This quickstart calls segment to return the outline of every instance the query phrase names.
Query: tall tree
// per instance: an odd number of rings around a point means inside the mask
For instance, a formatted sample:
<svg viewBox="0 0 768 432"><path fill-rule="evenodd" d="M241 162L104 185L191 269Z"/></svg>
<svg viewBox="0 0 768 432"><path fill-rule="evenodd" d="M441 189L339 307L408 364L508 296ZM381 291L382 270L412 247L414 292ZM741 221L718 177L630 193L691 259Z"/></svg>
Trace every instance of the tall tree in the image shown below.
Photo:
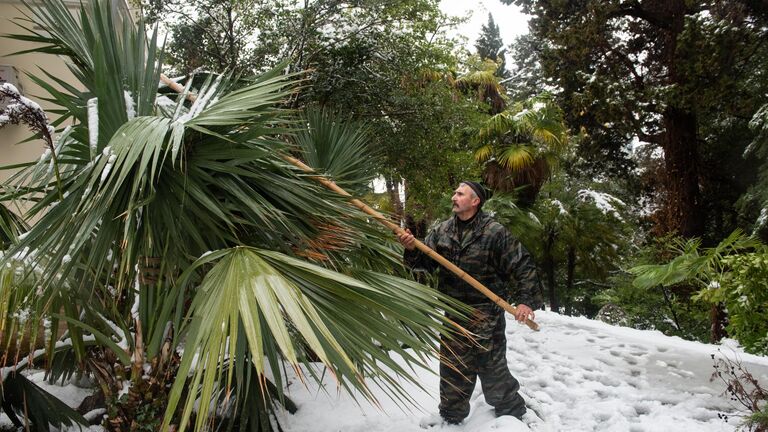
<svg viewBox="0 0 768 432"><path fill-rule="evenodd" d="M572 127L585 127L590 137L582 143L582 151L594 155L593 160L621 159L633 137L660 147L664 153L663 189L656 195L662 199L662 212L656 220L663 232L675 232L684 236L699 236L705 233L706 217L701 179L705 176L702 145L710 137L702 135L702 127L719 113L728 118L751 118L765 92L755 94L755 84L745 85L761 66L759 52L765 49L765 16L744 2L722 1L647 0L643 1L583 0L568 2L553 2L538 0L504 0L520 6L533 17L530 22L531 33L539 42L542 71L561 91L561 99Z"/></svg>
<svg viewBox="0 0 768 432"><path fill-rule="evenodd" d="M476 50L481 59L488 59L496 62L498 66L494 74L503 79L509 77L509 73L506 69L505 51L499 27L495 22L491 13L489 13L487 23L481 26L480 35L475 43Z"/></svg>

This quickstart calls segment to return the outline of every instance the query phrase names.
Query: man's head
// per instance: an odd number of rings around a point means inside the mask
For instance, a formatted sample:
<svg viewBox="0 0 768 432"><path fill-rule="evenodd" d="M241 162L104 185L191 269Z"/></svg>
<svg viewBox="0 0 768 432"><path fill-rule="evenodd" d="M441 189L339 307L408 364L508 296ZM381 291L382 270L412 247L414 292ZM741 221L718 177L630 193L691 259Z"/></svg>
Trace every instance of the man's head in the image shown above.
<svg viewBox="0 0 768 432"><path fill-rule="evenodd" d="M466 220L475 215L482 205L486 198L485 189L479 184L475 182L466 181L461 183L456 189L452 197L452 211L462 220Z"/></svg>

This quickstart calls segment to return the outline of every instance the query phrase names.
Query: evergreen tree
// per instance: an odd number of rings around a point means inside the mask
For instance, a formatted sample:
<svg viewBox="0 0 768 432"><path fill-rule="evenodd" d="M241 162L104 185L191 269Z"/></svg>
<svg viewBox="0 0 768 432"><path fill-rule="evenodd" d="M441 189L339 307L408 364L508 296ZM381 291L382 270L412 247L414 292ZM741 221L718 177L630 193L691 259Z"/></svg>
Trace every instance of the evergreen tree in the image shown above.
<svg viewBox="0 0 768 432"><path fill-rule="evenodd" d="M495 75L503 79L509 77L509 73L506 68L505 53L499 27L495 22L491 13L489 13L487 24L482 24L480 35L475 44L476 51L482 60L488 59L497 63L498 65Z"/></svg>
<svg viewBox="0 0 768 432"><path fill-rule="evenodd" d="M588 134L580 149L598 168L607 163L626 168L629 144L637 138L663 151L660 189L655 191L660 210L653 216L658 233L676 233L686 236L702 236L723 212L712 210L708 177L725 168L719 151L712 151L711 146L728 141L730 154L741 154L750 139L726 139L734 124L746 130L746 123L765 100L765 80L754 79L765 70L765 14L749 2L724 1L692 2L681 0L647 0L643 1L589 0L558 2L535 0L504 0L521 6L524 12L531 15L530 28L540 47L538 54L547 83L557 89L570 126ZM740 176L749 171L738 165L730 174ZM735 198L729 195L727 205L732 206Z"/></svg>

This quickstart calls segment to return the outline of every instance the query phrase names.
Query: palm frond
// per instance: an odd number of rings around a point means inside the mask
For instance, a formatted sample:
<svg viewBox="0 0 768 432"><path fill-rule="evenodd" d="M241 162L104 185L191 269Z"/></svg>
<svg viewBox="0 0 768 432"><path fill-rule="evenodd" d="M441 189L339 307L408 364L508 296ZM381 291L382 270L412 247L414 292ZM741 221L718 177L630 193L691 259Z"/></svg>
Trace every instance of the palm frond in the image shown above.
<svg viewBox="0 0 768 432"><path fill-rule="evenodd" d="M8 208L0 201L0 250L4 250L13 242L15 242L19 235L28 229L26 225L22 219Z"/></svg>
<svg viewBox="0 0 768 432"><path fill-rule="evenodd" d="M300 148L302 157L309 165L319 172L326 174L341 187L355 194L363 193L368 189L379 165L376 154L376 150L369 146L366 126L341 117L326 110L317 108L309 108L300 120L301 124L306 126L297 131L293 138L293 142Z"/></svg>
<svg viewBox="0 0 768 432"><path fill-rule="evenodd" d="M187 388L189 395L184 403L180 429L185 429L197 399L210 401L217 390L231 388L233 377L246 364L252 364L259 377L271 375L279 389L282 385L281 368L282 359L299 371L299 364L309 362L305 350L311 350L336 379L340 388L376 401L363 379L367 377L383 382L396 400L413 402L400 383L402 379L420 385L408 372L391 359L389 350L400 353L409 364L424 366L424 358L415 353L427 353L436 349L438 335L449 331L443 315L437 310L447 299L426 287L399 279L385 275L356 272L354 278L271 251L239 247L215 252L201 259L183 275L179 284L183 287L196 267L218 261L203 280L191 308L185 354L171 394L169 413L181 402L182 389ZM197 413L196 430L202 430L210 413L203 406ZM403 349L405 343L416 349L414 353ZM221 365L233 363L233 368L226 371ZM171 419L168 414L163 425L167 428ZM193 360L198 364L192 369Z"/></svg>
<svg viewBox="0 0 768 432"><path fill-rule="evenodd" d="M531 146L525 145L512 145L502 150L498 159L500 164L514 172L516 171L520 171L532 165L534 160L533 152L534 150Z"/></svg>
<svg viewBox="0 0 768 432"><path fill-rule="evenodd" d="M483 162L489 159L493 156L493 146L489 145L483 145L475 151L474 156L475 160L479 162Z"/></svg>
<svg viewBox="0 0 768 432"><path fill-rule="evenodd" d="M21 38L44 45L38 50L45 50L62 55L69 59L68 66L70 70L87 91L83 93L56 92L51 94L59 105L79 109L67 110L63 120L70 115L74 116L82 127L86 127L90 121L85 102L91 99L98 102L98 134L91 130L92 137L97 137L91 157L98 155L107 144L113 135L132 113L137 116L148 115L153 111L160 71L160 59L157 47L157 31L147 40L144 32L136 32L131 21L120 18L116 3L110 2L93 2L81 6L78 21L61 1L43 0L42 7L25 3L31 12L26 21L43 30L32 30L33 36L11 35L10 38Z"/></svg>
<svg viewBox="0 0 768 432"><path fill-rule="evenodd" d="M32 382L21 373L11 372L6 375L4 371L2 382L2 391L0 399L3 409L16 427L22 428L26 427L30 430L37 432L48 432L53 427L60 429L67 427L78 427L82 429L88 425L88 421L73 409ZM19 419L21 416L24 420Z"/></svg>
<svg viewBox="0 0 768 432"><path fill-rule="evenodd" d="M481 142L495 140L508 134L514 134L518 133L520 126L513 116L511 112L507 110L494 115L488 119L478 132L478 137Z"/></svg>

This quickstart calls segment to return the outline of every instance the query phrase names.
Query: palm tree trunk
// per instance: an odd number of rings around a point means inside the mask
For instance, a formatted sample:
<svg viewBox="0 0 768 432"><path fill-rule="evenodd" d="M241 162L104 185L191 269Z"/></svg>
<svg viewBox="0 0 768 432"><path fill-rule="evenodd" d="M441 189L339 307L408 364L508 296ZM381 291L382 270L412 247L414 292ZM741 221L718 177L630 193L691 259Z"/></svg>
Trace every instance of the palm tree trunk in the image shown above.
<svg viewBox="0 0 768 432"><path fill-rule="evenodd" d="M710 321L711 325L710 340L711 343L718 343L722 338L728 336L725 330L726 320L727 316L722 303L718 303L711 306L710 313Z"/></svg>

